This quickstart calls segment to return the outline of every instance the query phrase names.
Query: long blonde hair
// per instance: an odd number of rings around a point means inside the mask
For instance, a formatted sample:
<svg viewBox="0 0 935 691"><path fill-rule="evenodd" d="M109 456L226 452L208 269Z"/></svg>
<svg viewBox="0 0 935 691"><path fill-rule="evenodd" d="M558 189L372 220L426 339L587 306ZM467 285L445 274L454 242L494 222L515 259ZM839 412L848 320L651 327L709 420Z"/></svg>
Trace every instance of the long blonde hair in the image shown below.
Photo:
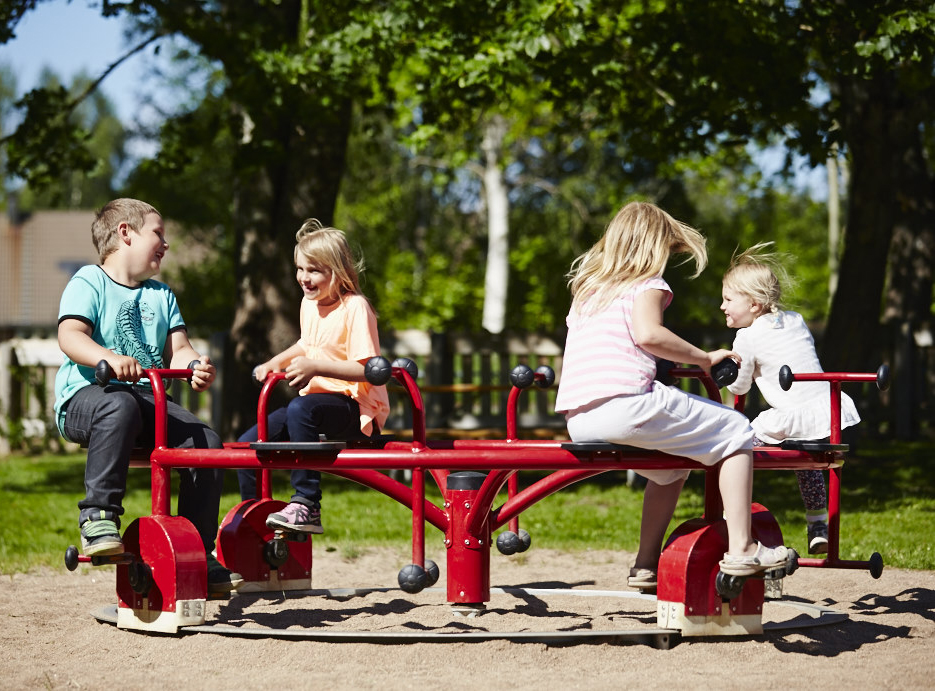
<svg viewBox="0 0 935 691"><path fill-rule="evenodd" d="M592 313L600 310L622 294L633 284L662 274L671 255L675 253L686 253L695 261L696 269L691 278L697 277L707 264L706 240L698 230L674 218L654 204L643 202L631 202L622 207L608 226L600 240L588 251L576 259L572 265L568 283L573 299L573 307L576 311Z"/></svg>
<svg viewBox="0 0 935 691"><path fill-rule="evenodd" d="M777 313L781 308L782 288L783 284L791 287L791 280L782 263L786 256L779 253L765 251L775 243L771 241L757 244L739 254L735 251L728 269L723 276L723 286L746 297L763 308L763 312Z"/></svg>
<svg viewBox="0 0 935 691"><path fill-rule="evenodd" d="M336 228L323 226L317 219L312 218L305 221L296 234L296 245L294 251L294 258L297 262L300 255L312 262L331 270L333 282L338 289L338 294L340 298L349 293L362 294L359 283L359 275L364 269L363 259L356 261L344 232Z"/></svg>

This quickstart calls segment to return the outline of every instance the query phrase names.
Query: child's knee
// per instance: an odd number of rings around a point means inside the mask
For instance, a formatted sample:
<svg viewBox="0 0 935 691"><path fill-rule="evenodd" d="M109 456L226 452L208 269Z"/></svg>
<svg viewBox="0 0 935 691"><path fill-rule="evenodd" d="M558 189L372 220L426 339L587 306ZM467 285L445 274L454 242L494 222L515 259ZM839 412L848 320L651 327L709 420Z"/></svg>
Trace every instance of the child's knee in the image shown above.
<svg viewBox="0 0 935 691"><path fill-rule="evenodd" d="M121 426L122 429L131 431L135 437L142 430L142 414L138 401L129 391L113 391L103 397L97 411L98 416Z"/></svg>

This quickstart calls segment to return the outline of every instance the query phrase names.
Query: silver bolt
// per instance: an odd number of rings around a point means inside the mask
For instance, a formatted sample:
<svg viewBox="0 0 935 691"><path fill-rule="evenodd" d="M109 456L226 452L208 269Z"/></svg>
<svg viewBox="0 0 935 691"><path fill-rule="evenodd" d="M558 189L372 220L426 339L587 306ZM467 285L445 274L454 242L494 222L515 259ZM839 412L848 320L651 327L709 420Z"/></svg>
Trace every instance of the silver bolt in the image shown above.
<svg viewBox="0 0 935 691"><path fill-rule="evenodd" d="M468 546L470 545L470 541L469 539L465 539L464 542L465 545Z"/></svg>

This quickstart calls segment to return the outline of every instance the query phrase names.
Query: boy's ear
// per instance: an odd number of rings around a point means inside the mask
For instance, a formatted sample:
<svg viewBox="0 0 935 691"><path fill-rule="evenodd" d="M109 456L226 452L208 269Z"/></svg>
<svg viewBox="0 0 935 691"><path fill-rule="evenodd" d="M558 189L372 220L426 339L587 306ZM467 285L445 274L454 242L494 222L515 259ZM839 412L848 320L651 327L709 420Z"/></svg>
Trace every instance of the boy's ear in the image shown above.
<svg viewBox="0 0 935 691"><path fill-rule="evenodd" d="M117 229L117 233L119 237L121 242L125 244L131 244L130 235L132 231L128 223L126 222L119 222Z"/></svg>

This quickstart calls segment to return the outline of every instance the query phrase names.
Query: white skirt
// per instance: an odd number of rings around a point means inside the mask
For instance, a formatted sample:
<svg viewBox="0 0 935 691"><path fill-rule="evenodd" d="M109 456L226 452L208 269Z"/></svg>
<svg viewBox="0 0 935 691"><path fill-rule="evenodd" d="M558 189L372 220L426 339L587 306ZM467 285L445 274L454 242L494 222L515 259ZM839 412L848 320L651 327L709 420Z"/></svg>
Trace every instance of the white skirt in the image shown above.
<svg viewBox="0 0 935 691"><path fill-rule="evenodd" d="M705 465L714 465L740 451L752 450L754 431L747 418L741 413L720 403L653 381L651 391L643 394L624 395L604 400L570 412L566 415L568 432L574 442L601 441L628 445L649 450L657 450L695 460ZM691 471L675 469L634 471L661 486L685 479Z"/></svg>
<svg viewBox="0 0 935 691"><path fill-rule="evenodd" d="M804 440L823 439L830 436L830 399L822 397L788 410L770 408L760 413L751 424L758 438L770 444L777 444L788 439L797 439ZM842 392L841 397L841 430L861 422L852 398Z"/></svg>

